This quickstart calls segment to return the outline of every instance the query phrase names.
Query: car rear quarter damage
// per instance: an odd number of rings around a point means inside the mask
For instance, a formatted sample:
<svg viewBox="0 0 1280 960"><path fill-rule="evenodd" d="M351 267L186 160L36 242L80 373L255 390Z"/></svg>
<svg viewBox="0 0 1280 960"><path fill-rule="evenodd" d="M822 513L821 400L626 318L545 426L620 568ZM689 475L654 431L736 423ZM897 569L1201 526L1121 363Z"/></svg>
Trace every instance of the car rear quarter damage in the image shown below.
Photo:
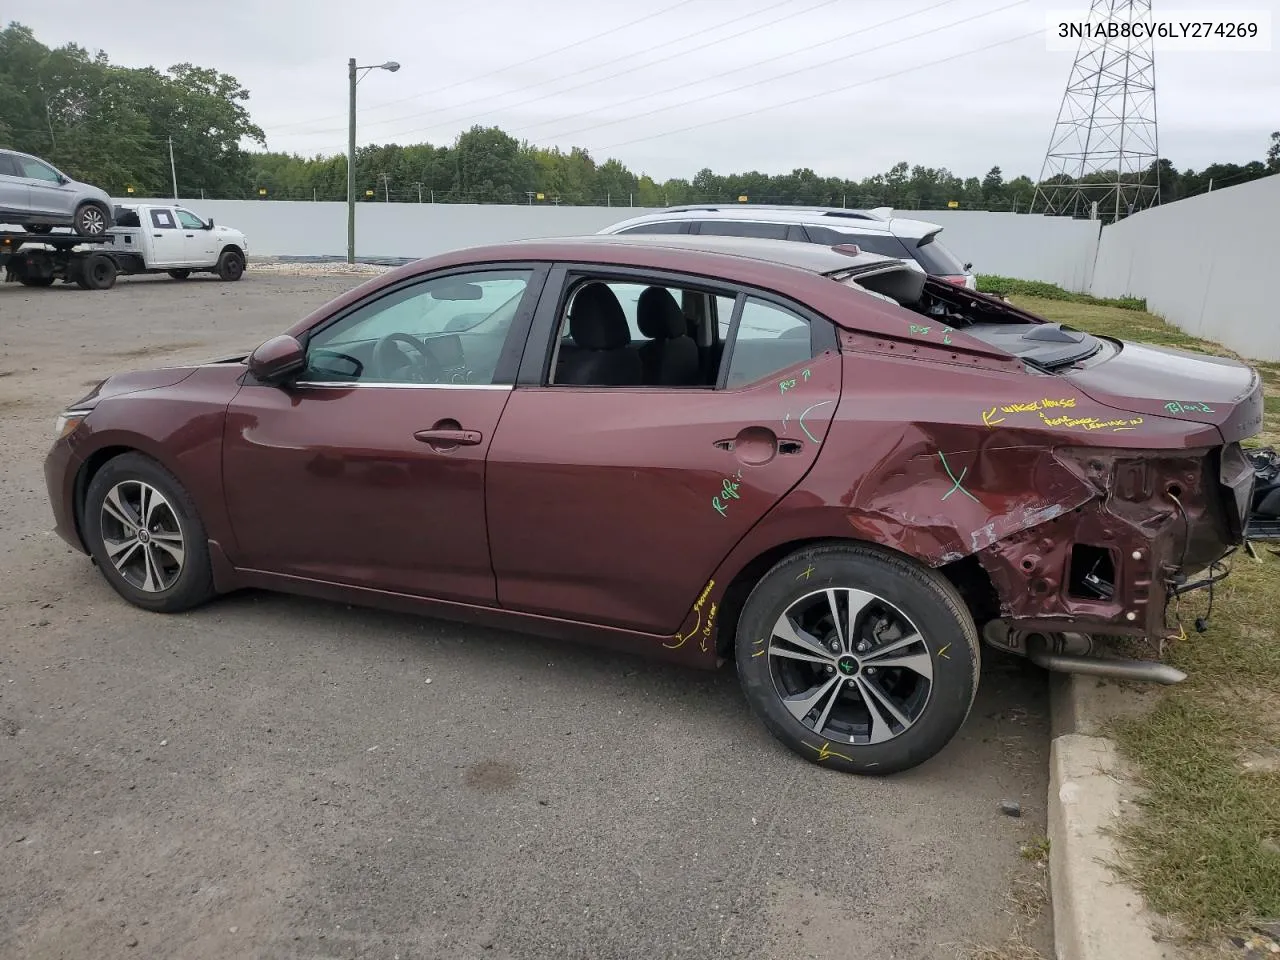
<svg viewBox="0 0 1280 960"><path fill-rule="evenodd" d="M1214 566L1242 540L1254 473L1237 442L1261 421L1261 385L1249 371L1242 396L1227 404L1172 399L1135 411L1095 400L1069 377L1028 373L1021 363L965 349L960 338L924 337L919 329L900 339L841 332L845 388L813 470L750 535L716 576L717 584L732 582L734 566L772 542L803 542L828 537L853 537L908 556L943 573L960 588L988 643L1046 662L1045 654L1091 652L1090 636L1166 637L1175 632L1180 595L1206 583L1190 578ZM717 627L731 621L732 602L715 591L704 600L699 627L705 631L712 601L728 607ZM1128 675L1170 681L1177 672L1150 667ZM1082 666L1059 655L1062 669Z"/></svg>

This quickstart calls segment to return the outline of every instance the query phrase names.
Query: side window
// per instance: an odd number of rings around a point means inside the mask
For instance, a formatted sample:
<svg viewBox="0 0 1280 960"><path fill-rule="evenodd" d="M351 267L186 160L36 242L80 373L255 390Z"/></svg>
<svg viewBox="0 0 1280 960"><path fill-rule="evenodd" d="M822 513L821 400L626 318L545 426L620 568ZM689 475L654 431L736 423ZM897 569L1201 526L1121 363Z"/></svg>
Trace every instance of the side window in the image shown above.
<svg viewBox="0 0 1280 960"><path fill-rule="evenodd" d="M582 278L575 281L559 319L549 385L575 386L678 387L714 387L714 369L707 370L697 337L709 335L710 304L714 298L704 291L673 284ZM728 300L730 314L733 300Z"/></svg>
<svg viewBox="0 0 1280 960"><path fill-rule="evenodd" d="M0 153L0 176L20 176L19 169L13 157L4 153Z"/></svg>
<svg viewBox="0 0 1280 960"><path fill-rule="evenodd" d="M462 384L492 384L511 327L533 274L531 270L491 270L432 278L396 291L363 306L310 338L307 345L307 371L302 379L315 382Z"/></svg>
<svg viewBox="0 0 1280 960"><path fill-rule="evenodd" d="M728 348L730 359L726 387L733 388L755 382L787 367L811 358L813 354L810 325L806 319L787 309L772 303L749 297L744 304L733 344Z"/></svg>
<svg viewBox="0 0 1280 960"><path fill-rule="evenodd" d="M59 182L59 175L53 168L38 160L24 157L15 157L21 169L21 176L31 179L36 179L55 183Z"/></svg>
<svg viewBox="0 0 1280 960"><path fill-rule="evenodd" d="M772 239L787 239L789 225L784 223L738 221L704 221L700 223L699 234L704 235L750 237Z"/></svg>
<svg viewBox="0 0 1280 960"><path fill-rule="evenodd" d="M166 209L154 209L150 211L150 217L153 227L157 229L176 229L176 224L172 212Z"/></svg>
<svg viewBox="0 0 1280 960"><path fill-rule="evenodd" d="M688 232L689 221L661 221L657 222L646 223L621 231L619 235L644 234L680 234Z"/></svg>
<svg viewBox="0 0 1280 960"><path fill-rule="evenodd" d="M805 225L810 242L830 246L845 244L856 244L862 251L902 259L912 259L912 254L897 237L885 234L861 233L824 227Z"/></svg>
<svg viewBox="0 0 1280 960"><path fill-rule="evenodd" d="M184 229L204 229L204 222L197 217L186 210L179 209L176 211L179 222Z"/></svg>

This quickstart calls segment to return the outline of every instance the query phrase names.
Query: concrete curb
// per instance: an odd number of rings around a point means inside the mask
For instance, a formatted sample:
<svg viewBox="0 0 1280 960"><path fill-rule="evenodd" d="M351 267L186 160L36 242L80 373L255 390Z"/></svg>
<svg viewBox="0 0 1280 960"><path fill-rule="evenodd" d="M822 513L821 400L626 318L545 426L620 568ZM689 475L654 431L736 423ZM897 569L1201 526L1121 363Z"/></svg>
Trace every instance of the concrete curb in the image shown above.
<svg viewBox="0 0 1280 960"><path fill-rule="evenodd" d="M1170 945L1159 942L1156 917L1147 909L1139 892L1118 878L1107 864L1117 859L1116 844L1110 833L1129 797L1122 763L1113 740L1097 735L1102 720L1116 714L1103 706L1118 693L1090 678L1054 675L1051 690L1051 726L1050 777L1048 803L1049 865L1056 960L1174 960L1177 956Z"/></svg>

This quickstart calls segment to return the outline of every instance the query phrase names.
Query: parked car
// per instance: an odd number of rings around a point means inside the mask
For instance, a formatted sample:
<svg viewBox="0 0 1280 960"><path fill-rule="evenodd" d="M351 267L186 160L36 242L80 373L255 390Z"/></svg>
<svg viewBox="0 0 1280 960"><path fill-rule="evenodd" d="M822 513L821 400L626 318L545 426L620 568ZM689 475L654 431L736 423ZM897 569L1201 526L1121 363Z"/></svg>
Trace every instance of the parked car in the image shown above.
<svg viewBox="0 0 1280 960"><path fill-rule="evenodd" d="M91 185L75 181L45 161L27 154L0 149L0 222L20 225L29 232L42 233L57 227L71 226L80 236L99 237L112 227L112 201L105 191Z"/></svg>
<svg viewBox="0 0 1280 960"><path fill-rule="evenodd" d="M628 219L604 229L601 234L684 234L752 237L815 243L831 246L852 243L869 252L916 261L929 274L971 289L977 289L971 263L962 262L936 238L943 228L937 224L894 216L891 208L883 207L870 210L810 207L750 205L677 206Z"/></svg>
<svg viewBox="0 0 1280 960"><path fill-rule="evenodd" d="M239 280L247 267L248 241L241 231L225 226L216 226L212 219L206 220L180 205L160 204L121 204L116 207L117 227L113 230L110 245L105 248L113 254L125 273L167 273L176 279L186 279L194 272L211 272L228 281Z"/></svg>
<svg viewBox="0 0 1280 960"><path fill-rule="evenodd" d="M1239 544L1254 474L1239 445L1261 427L1262 387L1254 370L1230 360L1089 336L855 248L717 237L600 237L519 242L453 252L404 266L343 294L244 356L110 377L60 415L44 469L58 534L92 559L120 596L149 611L182 611L249 586L418 612L625 649L708 669L735 660L747 700L764 724L800 757L845 771L874 774L906 769L936 754L962 727L979 683L980 639L1049 667L1170 681L1169 667L1089 657L1090 636L1166 636L1166 605L1197 585L1186 580ZM622 300L635 299L637 332L630 329Z"/></svg>

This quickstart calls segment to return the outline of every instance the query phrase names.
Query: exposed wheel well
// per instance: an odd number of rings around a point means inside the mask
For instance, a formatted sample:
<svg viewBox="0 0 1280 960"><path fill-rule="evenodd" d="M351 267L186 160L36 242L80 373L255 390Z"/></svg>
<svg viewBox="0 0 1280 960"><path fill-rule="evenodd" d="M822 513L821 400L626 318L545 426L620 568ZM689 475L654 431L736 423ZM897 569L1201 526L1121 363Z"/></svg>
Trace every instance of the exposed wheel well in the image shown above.
<svg viewBox="0 0 1280 960"><path fill-rule="evenodd" d="M88 488L94 476L107 462L125 453L142 452L127 446L114 446L100 449L89 456L77 474L74 490L74 517L77 535L83 546L84 542L83 525L83 511Z"/></svg>
<svg viewBox="0 0 1280 960"><path fill-rule="evenodd" d="M730 655L736 634L739 616L749 594L765 573L785 557L801 549L821 544L850 543L876 547L888 553L906 556L891 548L855 538L826 537L795 540L771 548L747 563L737 574L726 589L720 606L720 626L717 637L717 653L722 656ZM999 616L1000 605L998 595L989 576L976 557L971 555L937 569L959 592L979 628L985 622Z"/></svg>
<svg viewBox="0 0 1280 960"><path fill-rule="evenodd" d="M237 254L244 260L245 256L243 250L234 244L228 244L221 249L219 256L229 252Z"/></svg>

